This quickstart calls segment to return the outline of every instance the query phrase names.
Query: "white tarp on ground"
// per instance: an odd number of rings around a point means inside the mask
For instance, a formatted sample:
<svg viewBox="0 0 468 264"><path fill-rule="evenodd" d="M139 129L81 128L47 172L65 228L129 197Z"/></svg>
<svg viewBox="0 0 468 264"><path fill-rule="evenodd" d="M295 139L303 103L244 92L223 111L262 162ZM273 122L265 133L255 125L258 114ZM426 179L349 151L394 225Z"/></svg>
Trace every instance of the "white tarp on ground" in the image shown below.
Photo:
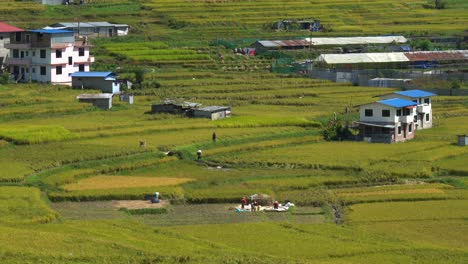
<svg viewBox="0 0 468 264"><path fill-rule="evenodd" d="M409 62L410 60L402 53L352 53L350 54L323 54L318 57L316 61L325 63L330 64L341 64L362 63L375 63L398 62Z"/></svg>
<svg viewBox="0 0 468 264"><path fill-rule="evenodd" d="M377 44L381 44L402 43L406 43L407 39L402 36L377 36L375 37L346 37L324 38L305 38L305 41L310 43L314 46L329 45L354 45Z"/></svg>

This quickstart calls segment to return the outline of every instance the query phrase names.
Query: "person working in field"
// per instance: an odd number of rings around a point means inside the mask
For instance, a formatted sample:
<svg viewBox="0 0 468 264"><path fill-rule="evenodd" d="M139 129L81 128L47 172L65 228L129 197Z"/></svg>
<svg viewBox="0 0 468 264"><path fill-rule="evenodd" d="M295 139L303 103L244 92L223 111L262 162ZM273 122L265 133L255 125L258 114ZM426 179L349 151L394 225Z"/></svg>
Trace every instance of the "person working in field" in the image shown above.
<svg viewBox="0 0 468 264"><path fill-rule="evenodd" d="M212 137L212 141L215 142L216 142L217 137L216 132L213 132Z"/></svg>
<svg viewBox="0 0 468 264"><path fill-rule="evenodd" d="M241 207L243 210L245 206L247 201L246 197L243 197L241 200Z"/></svg>
<svg viewBox="0 0 468 264"><path fill-rule="evenodd" d="M202 156L202 151L203 150L199 149L198 148L197 155L198 160L200 160Z"/></svg>
<svg viewBox="0 0 468 264"><path fill-rule="evenodd" d="M277 201L276 200L273 204L274 209L278 209L279 207L279 202Z"/></svg>

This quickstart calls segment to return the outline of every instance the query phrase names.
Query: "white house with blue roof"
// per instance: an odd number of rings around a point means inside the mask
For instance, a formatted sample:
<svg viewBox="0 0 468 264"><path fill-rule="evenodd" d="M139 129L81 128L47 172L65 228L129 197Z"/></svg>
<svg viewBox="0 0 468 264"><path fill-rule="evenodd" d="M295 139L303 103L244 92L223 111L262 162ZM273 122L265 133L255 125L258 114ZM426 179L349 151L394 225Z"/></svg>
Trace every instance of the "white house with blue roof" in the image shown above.
<svg viewBox="0 0 468 264"><path fill-rule="evenodd" d="M416 112L414 116L414 122L417 129L422 129L431 128L433 119L432 114L432 97L437 95L436 94L429 92L421 90L407 90L405 91L399 91L381 96L379 97L382 99L398 98L411 101L417 103Z"/></svg>
<svg viewBox="0 0 468 264"><path fill-rule="evenodd" d="M9 58L6 62L10 72L14 75L15 80L25 82L32 81L71 85L71 74L78 71L84 72L89 71L89 67L94 61L94 57L90 56L89 51L90 45L84 41L77 41L73 31L54 29L41 29L39 30L31 30L10 33L10 43L5 46L10 50Z"/></svg>
<svg viewBox="0 0 468 264"><path fill-rule="evenodd" d="M76 88L89 89L98 89L105 93L109 93L116 94L120 93L120 84L117 79L116 75L112 72L75 72L71 74L72 82L72 87Z"/></svg>
<svg viewBox="0 0 468 264"><path fill-rule="evenodd" d="M354 122L359 126L359 139L370 142L376 142L391 143L404 141L415 138L415 131L414 116L416 112L417 103L415 102L399 98L392 98L371 103L360 105L360 118L358 122Z"/></svg>

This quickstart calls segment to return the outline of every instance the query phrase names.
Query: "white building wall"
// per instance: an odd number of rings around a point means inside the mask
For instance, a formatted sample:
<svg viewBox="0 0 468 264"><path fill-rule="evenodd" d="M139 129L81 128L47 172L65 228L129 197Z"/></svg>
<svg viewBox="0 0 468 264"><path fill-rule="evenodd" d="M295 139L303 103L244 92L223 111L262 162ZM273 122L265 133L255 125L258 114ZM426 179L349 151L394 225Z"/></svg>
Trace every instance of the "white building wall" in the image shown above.
<svg viewBox="0 0 468 264"><path fill-rule="evenodd" d="M396 115L396 108L378 103L371 103L373 104L368 104L360 106L360 121L367 122L383 122L392 123L397 122L399 121L397 116ZM370 116L365 116L365 109L372 109L373 111L373 116L369 117ZM382 110L390 110L390 117L382 117Z"/></svg>

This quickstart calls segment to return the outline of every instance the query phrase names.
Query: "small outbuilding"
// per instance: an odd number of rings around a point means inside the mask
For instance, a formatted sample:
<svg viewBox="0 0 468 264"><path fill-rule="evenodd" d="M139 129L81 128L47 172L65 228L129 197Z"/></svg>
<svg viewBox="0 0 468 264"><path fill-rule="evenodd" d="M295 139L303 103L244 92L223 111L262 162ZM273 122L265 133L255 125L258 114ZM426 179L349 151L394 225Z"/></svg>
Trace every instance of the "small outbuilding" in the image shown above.
<svg viewBox="0 0 468 264"><path fill-rule="evenodd" d="M231 116L231 111L230 107L222 106L210 106L202 108L194 109L193 110L193 117L209 118L213 120L223 119Z"/></svg>
<svg viewBox="0 0 468 264"><path fill-rule="evenodd" d="M111 72L75 72L71 74L72 80L72 87L77 88L98 89L105 93L109 93L116 94L120 93L120 84L117 79L115 74Z"/></svg>
<svg viewBox="0 0 468 264"><path fill-rule="evenodd" d="M169 99L167 99L158 104L153 104L151 107L151 113L156 114L161 113L178 114L182 114L191 115L192 110L197 108L201 106L201 104L192 102L178 101Z"/></svg>
<svg viewBox="0 0 468 264"><path fill-rule="evenodd" d="M109 93L103 93L101 94L82 94L77 96L78 101L81 102L87 103L91 103L96 107L107 110L112 108L112 104L113 94Z"/></svg>
<svg viewBox="0 0 468 264"><path fill-rule="evenodd" d="M461 146L468 146L468 135L464 134L466 135L458 135L458 145Z"/></svg>

